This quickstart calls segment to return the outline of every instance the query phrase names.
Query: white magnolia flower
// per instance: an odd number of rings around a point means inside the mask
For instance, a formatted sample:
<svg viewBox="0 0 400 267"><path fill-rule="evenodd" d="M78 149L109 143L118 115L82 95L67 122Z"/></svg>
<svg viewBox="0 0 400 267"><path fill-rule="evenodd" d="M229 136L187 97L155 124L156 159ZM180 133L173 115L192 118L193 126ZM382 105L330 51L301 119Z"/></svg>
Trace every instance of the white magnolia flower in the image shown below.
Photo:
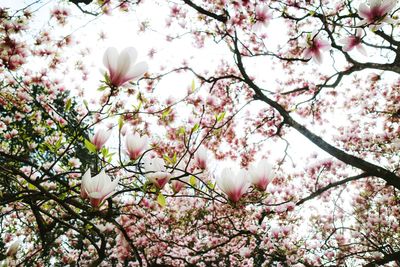
<svg viewBox="0 0 400 267"><path fill-rule="evenodd" d="M103 59L104 64L108 70L109 78L111 85L118 87L131 80L138 79L147 71L148 67L147 62L140 62L135 64L137 57L137 53L136 49L132 47L128 47L124 49L121 53L118 53L117 49L113 47L109 47L104 54Z"/></svg>
<svg viewBox="0 0 400 267"><path fill-rule="evenodd" d="M128 134L126 137L126 152L130 159L132 160L136 160L143 152L147 147L148 143L148 137L146 136L139 137L141 136L137 133L133 134Z"/></svg>
<svg viewBox="0 0 400 267"><path fill-rule="evenodd" d="M369 0L369 8L366 4L362 3L359 6L358 12L360 16L364 19L357 24L360 26L368 24L371 25L371 30L379 30L383 22L390 23L396 22L388 16L389 12L396 6L396 0Z"/></svg>
<svg viewBox="0 0 400 267"><path fill-rule="evenodd" d="M247 190L249 188L249 184L246 178L248 174L245 170L241 170L235 175L233 171L229 168L224 168L219 176L216 181L218 186L228 197L231 201L236 202L240 200L240 199Z"/></svg>
<svg viewBox="0 0 400 267"><path fill-rule="evenodd" d="M171 173L167 172L165 166L163 159L159 158L146 158L144 161L144 166L146 173L145 175L148 180L158 188L161 189L167 184L171 177Z"/></svg>
<svg viewBox="0 0 400 267"><path fill-rule="evenodd" d="M20 241L18 240L14 241L8 248L6 254L9 257L14 257L16 254L20 246Z"/></svg>
<svg viewBox="0 0 400 267"><path fill-rule="evenodd" d="M203 170L206 169L207 165L207 161L208 157L207 153L207 149L202 146L200 146L195 153L194 157L195 161L195 165L199 168Z"/></svg>
<svg viewBox="0 0 400 267"><path fill-rule="evenodd" d="M253 166L250 170L250 180L253 185L258 189L262 191L265 191L269 183L273 180L274 176L274 173L272 169L272 165L265 159L264 159L259 162L257 166Z"/></svg>
<svg viewBox="0 0 400 267"><path fill-rule="evenodd" d="M97 207L106 199L113 195L115 189L119 182L119 178L114 179L114 181L111 181L110 177L105 173L104 168L97 176L91 177L90 169L88 169L83 176L82 180L81 189L81 197L84 198L89 197L92 206Z"/></svg>
<svg viewBox="0 0 400 267"><path fill-rule="evenodd" d="M90 139L91 143L95 145L97 150L100 150L107 141L109 138L111 134L111 130L99 129L95 134L95 135L90 137Z"/></svg>

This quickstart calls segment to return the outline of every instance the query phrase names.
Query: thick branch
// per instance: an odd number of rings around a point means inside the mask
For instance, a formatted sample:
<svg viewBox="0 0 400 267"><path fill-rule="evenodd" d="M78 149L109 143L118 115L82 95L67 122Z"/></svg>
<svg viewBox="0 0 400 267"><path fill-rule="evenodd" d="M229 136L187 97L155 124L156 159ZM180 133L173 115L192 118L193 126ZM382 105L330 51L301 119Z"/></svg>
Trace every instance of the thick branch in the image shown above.
<svg viewBox="0 0 400 267"><path fill-rule="evenodd" d="M288 112L278 103L269 98L262 93L262 89L255 84L248 75L244 67L238 45L237 36L233 37L235 52L238 67L245 81L255 93L255 98L264 102L277 110L284 119L287 124L295 129L313 143L326 152L345 163L362 170L370 175L382 178L389 184L400 190L400 177L394 173L386 169L366 161L362 159L347 153L331 145L292 118Z"/></svg>
<svg viewBox="0 0 400 267"><path fill-rule="evenodd" d="M397 251L397 252L390 254L388 254L383 257L379 259L369 263L363 266L366 267L371 267L380 266L387 263L397 260L400 258L400 251Z"/></svg>

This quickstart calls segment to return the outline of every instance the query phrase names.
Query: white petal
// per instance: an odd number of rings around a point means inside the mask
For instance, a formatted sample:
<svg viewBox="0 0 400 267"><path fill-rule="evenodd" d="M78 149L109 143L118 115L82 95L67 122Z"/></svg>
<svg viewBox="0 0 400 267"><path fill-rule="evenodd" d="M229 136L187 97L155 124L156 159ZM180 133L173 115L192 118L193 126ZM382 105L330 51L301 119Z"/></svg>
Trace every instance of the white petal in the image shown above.
<svg viewBox="0 0 400 267"><path fill-rule="evenodd" d="M102 192L103 189L105 185L109 182L110 178L105 174L104 169L98 174L98 175L92 178L93 180L93 185L94 187L92 192Z"/></svg>
<svg viewBox="0 0 400 267"><path fill-rule="evenodd" d="M231 191L234 190L235 186L234 185L234 175L233 171L229 168L224 168L216 181L218 186L222 191L226 193Z"/></svg>
<svg viewBox="0 0 400 267"><path fill-rule="evenodd" d="M359 11L359 15L363 18L367 20L369 19L371 12L370 8L363 3L362 2L359 6L358 11Z"/></svg>
<svg viewBox="0 0 400 267"><path fill-rule="evenodd" d="M359 28L357 28L356 32L356 36L360 38L361 38L363 34L363 30Z"/></svg>
<svg viewBox="0 0 400 267"><path fill-rule="evenodd" d="M390 11L394 8L396 4L396 0L384 0L381 4L380 6L383 12L386 13L390 13Z"/></svg>
<svg viewBox="0 0 400 267"><path fill-rule="evenodd" d="M369 0L369 4L371 9L375 7L377 7L381 6L381 0Z"/></svg>
<svg viewBox="0 0 400 267"><path fill-rule="evenodd" d="M125 75L124 80L128 81L134 79L139 79L143 74L147 72L148 68L148 64L145 62L139 62L139 63L132 67Z"/></svg>
<svg viewBox="0 0 400 267"><path fill-rule="evenodd" d="M103 196L103 197L109 195L114 191L117 186L119 181L119 177L113 181L106 184L105 185L103 188L102 192L101 192Z"/></svg>
<svg viewBox="0 0 400 267"><path fill-rule="evenodd" d="M126 74L130 71L131 65L132 67L135 62L137 57L137 53L136 49L132 47L127 47L129 48L125 48L120 54L118 58L118 68L117 72L121 75L119 76L126 76Z"/></svg>
<svg viewBox="0 0 400 267"><path fill-rule="evenodd" d="M357 49L362 55L367 56L368 56L367 52L362 44L360 44L356 46Z"/></svg>
<svg viewBox="0 0 400 267"><path fill-rule="evenodd" d="M84 187L86 190L86 186L88 183L89 181L90 183L91 175L90 167L84 174L82 178L83 189Z"/></svg>
<svg viewBox="0 0 400 267"><path fill-rule="evenodd" d="M107 69L113 71L111 72L115 72L117 70L118 60L118 53L117 49L113 47L109 47L104 54L103 58L103 62Z"/></svg>

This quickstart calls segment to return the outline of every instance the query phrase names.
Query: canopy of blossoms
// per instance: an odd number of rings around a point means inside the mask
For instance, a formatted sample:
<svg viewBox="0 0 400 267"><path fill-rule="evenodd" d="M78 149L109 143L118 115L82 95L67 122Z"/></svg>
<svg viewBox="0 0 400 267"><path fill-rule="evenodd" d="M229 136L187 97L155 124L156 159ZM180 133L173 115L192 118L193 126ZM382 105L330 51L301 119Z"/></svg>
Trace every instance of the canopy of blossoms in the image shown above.
<svg viewBox="0 0 400 267"><path fill-rule="evenodd" d="M116 0L22 1L18 3L6 0L0 7L0 266L368 266L400 266L400 23L398 19L400 4L395 0L296 1L264 0L175 0ZM134 42L120 41L133 36ZM114 33L120 39L107 38Z"/></svg>

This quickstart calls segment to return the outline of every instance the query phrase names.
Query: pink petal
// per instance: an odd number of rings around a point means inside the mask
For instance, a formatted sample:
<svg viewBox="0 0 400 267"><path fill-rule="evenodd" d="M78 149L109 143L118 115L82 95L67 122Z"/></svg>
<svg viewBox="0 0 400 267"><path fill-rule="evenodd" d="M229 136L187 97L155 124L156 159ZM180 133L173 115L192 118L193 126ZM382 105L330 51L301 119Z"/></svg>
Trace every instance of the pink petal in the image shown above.
<svg viewBox="0 0 400 267"><path fill-rule="evenodd" d="M312 56L312 49L310 48L306 48L303 53L303 57L306 59L310 59Z"/></svg>

